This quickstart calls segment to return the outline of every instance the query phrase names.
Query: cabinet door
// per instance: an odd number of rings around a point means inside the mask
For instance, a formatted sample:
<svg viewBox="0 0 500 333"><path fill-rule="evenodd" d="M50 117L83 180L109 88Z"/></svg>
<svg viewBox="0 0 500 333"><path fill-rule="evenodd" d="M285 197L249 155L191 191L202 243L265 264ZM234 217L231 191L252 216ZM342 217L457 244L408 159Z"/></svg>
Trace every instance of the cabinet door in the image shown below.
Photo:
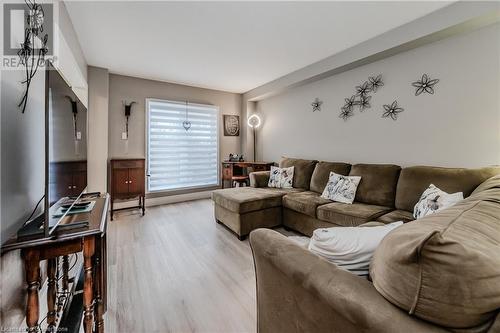
<svg viewBox="0 0 500 333"><path fill-rule="evenodd" d="M129 174L128 173L129 185L129 193L132 195L139 195L144 193L145 180L144 169L140 168L130 168L129 170L128 168Z"/></svg>
<svg viewBox="0 0 500 333"><path fill-rule="evenodd" d="M75 171L73 175L73 189L74 195L79 195L84 189L87 185L87 172L85 171Z"/></svg>
<svg viewBox="0 0 500 333"><path fill-rule="evenodd" d="M113 173L113 177L112 181L113 185L113 195L118 197L119 196L127 196L129 192L128 173L128 169L115 169L111 172Z"/></svg>

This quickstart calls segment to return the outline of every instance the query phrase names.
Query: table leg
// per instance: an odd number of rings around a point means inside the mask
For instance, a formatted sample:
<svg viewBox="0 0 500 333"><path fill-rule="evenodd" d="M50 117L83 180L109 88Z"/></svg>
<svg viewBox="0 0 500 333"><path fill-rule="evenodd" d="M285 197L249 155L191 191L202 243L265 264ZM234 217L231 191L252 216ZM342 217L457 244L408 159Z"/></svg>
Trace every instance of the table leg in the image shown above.
<svg viewBox="0 0 500 333"><path fill-rule="evenodd" d="M83 324L85 333L92 333L93 321L93 304L92 306L93 298L93 256L95 252L95 240L94 236L86 236L83 241L84 272L84 288L83 295L84 317Z"/></svg>
<svg viewBox="0 0 500 333"><path fill-rule="evenodd" d="M47 260L47 274L48 278L47 297L47 310L48 308L47 317L47 332L54 332L56 327L56 312L55 308L56 302L56 258L52 258Z"/></svg>
<svg viewBox="0 0 500 333"><path fill-rule="evenodd" d="M103 301L103 262L103 239L99 234L96 239L95 250L95 282L94 286L95 300L95 315L94 319L95 323L95 333L104 333L104 327L103 314L104 310Z"/></svg>
<svg viewBox="0 0 500 333"><path fill-rule="evenodd" d="M39 304L39 299L38 292L40 284L39 281L40 273L40 269L39 264L40 260L39 253L34 250L27 250L23 252L25 267L27 287L27 298L26 319L26 323L28 327L28 332L38 332Z"/></svg>

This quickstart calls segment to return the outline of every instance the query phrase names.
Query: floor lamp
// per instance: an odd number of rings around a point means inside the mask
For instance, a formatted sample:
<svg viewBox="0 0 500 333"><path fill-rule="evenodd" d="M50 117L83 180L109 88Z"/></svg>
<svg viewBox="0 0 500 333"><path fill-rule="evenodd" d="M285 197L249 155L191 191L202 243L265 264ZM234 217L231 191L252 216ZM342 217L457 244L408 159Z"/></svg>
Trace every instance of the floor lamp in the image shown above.
<svg viewBox="0 0 500 333"><path fill-rule="evenodd" d="M250 128L252 128L253 134L253 157L254 163L256 160L256 130L261 124L261 119L257 114L253 114L248 118L247 123Z"/></svg>

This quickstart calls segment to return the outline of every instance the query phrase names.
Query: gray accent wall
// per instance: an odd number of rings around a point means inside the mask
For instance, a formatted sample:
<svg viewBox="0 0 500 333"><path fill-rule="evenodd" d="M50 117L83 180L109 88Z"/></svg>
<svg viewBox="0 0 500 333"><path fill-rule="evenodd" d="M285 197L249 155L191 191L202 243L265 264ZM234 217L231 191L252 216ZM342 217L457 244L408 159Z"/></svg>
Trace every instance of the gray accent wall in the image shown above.
<svg viewBox="0 0 500 333"><path fill-rule="evenodd" d="M500 164L500 62L500 25L497 23L469 33L448 38L414 49L311 83L289 90L284 93L256 102L256 110L264 119L263 126L258 134L257 155L259 159L276 161L283 155L294 157L312 158L333 161L392 163L403 165L425 164L443 166L474 167ZM340 108L344 103L344 98L352 96L355 86L364 82L369 76L382 73L385 85L376 93L372 95L371 108L363 112L356 111L354 116L347 121L339 119ZM419 78L424 73L428 73L431 77L440 79L434 95L424 94L416 97L411 83ZM395 101L406 110L395 121L382 117L383 105ZM323 100L322 111L313 113L310 103L317 97Z"/></svg>

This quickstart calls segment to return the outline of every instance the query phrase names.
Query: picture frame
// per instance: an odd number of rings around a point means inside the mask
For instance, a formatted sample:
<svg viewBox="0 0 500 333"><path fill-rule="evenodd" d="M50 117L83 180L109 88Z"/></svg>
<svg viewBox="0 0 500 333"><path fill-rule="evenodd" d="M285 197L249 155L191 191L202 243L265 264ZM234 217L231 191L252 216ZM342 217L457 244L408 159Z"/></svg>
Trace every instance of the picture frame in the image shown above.
<svg viewBox="0 0 500 333"><path fill-rule="evenodd" d="M239 136L240 132L240 125L239 116L237 115L223 115L224 132L224 136Z"/></svg>

